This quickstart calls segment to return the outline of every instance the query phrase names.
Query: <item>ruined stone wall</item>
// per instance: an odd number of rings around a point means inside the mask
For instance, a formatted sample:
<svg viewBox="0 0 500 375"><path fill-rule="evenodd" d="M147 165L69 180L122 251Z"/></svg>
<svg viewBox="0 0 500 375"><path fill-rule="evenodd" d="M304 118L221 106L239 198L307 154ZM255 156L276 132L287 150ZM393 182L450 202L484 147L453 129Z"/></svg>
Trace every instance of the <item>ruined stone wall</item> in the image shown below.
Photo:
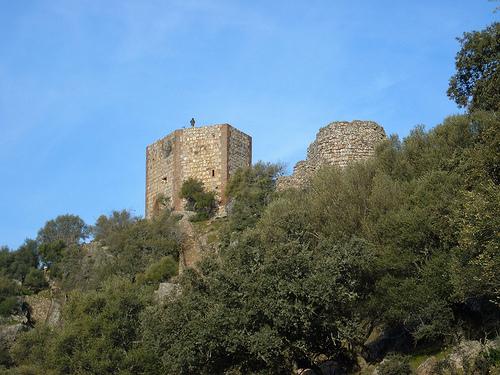
<svg viewBox="0 0 500 375"><path fill-rule="evenodd" d="M364 160L374 155L375 147L386 138L384 129L376 123L371 121L362 121L357 120L350 122L333 122L319 130L313 143L308 147L306 160L299 162L295 165L292 176L284 176L279 178L277 184L277 188L281 190L288 188L304 188L318 169L325 165L335 165L340 167L344 167L350 163L355 161Z"/></svg>
<svg viewBox="0 0 500 375"><path fill-rule="evenodd" d="M251 161L251 137L227 124L187 128L176 131L147 147L146 152L146 217L151 218L160 208L158 202L160 197L170 198L170 203L175 210L183 210L184 202L178 197L183 182L191 177L201 180L207 190L215 192L218 200L223 204L223 193L229 177L237 168L250 165Z"/></svg>

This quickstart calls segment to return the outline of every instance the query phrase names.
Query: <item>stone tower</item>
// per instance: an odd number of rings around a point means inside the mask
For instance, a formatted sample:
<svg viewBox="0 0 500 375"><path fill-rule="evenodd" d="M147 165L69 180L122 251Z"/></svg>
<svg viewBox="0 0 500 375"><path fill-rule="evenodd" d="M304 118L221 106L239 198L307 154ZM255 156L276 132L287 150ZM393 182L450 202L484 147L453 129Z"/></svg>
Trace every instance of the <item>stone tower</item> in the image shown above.
<svg viewBox="0 0 500 375"><path fill-rule="evenodd" d="M368 159L374 155L376 146L381 142L387 138L384 129L375 122L355 120L351 122L333 122L320 129L316 136L315 141L308 147L306 160L299 161L295 166L292 175L279 177L277 184L277 188L281 190L289 188L301 188L306 187L312 176L324 165L335 165L340 167L344 167L352 162Z"/></svg>
<svg viewBox="0 0 500 375"><path fill-rule="evenodd" d="M182 210L184 203L179 195L182 184L185 180L191 177L198 179L203 182L206 190L215 192L220 206L224 206L224 190L229 178L238 168L251 165L252 145L251 137L228 124L218 124L209 126L197 127L176 130L165 137L147 146L146 151L146 195L145 214L146 218L151 218L160 210L162 203L162 198L168 198L171 206L174 210Z"/></svg>

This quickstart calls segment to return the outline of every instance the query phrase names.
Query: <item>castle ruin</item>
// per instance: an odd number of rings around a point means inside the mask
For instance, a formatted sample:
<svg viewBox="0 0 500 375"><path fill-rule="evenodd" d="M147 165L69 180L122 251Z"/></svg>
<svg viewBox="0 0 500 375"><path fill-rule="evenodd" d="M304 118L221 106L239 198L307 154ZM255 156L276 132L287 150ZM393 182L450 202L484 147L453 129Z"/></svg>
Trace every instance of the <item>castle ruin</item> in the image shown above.
<svg viewBox="0 0 500 375"><path fill-rule="evenodd" d="M183 182L191 177L202 181L206 190L215 192L221 211L225 204L224 190L231 175L239 168L252 165L252 137L227 124L195 127L192 119L192 127L176 130L163 138L146 147L146 218L151 218L162 209L166 197L172 209L179 211L183 210L185 204L179 195ZM368 159L374 155L376 146L387 138L384 129L375 122L355 120L351 122L333 122L320 129L314 142L308 147L306 160L300 161L295 165L292 175L278 177L277 190L306 187L311 178L322 166L329 165L344 167L352 162Z"/></svg>
<svg viewBox="0 0 500 375"><path fill-rule="evenodd" d="M317 133L315 141L308 147L306 160L300 161L295 165L292 175L279 177L277 183L277 189L281 190L289 188L301 188L305 187L315 173L324 165L334 165L343 167L352 162L364 160L373 156L377 145L387 137L383 128L375 122L355 120L351 122L333 122L322 128Z"/></svg>
<svg viewBox="0 0 500 375"><path fill-rule="evenodd" d="M206 190L215 192L220 208L225 205L224 191L229 178L238 168L251 165L252 153L252 137L227 124L221 124L199 127L194 127L194 120L190 128L176 130L163 138L146 147L146 201L145 214L146 218L151 218L160 211L166 197L169 201L169 205L175 210L183 210L184 202L179 196L183 181L191 177L202 181Z"/></svg>

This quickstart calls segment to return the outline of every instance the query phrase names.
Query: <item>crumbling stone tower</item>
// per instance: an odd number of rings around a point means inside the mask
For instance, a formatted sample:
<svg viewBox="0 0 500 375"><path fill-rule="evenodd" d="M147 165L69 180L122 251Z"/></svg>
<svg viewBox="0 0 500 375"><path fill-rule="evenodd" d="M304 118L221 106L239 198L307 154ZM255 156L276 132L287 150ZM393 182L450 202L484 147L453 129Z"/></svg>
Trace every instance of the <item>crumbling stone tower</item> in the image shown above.
<svg viewBox="0 0 500 375"><path fill-rule="evenodd" d="M220 206L224 206L224 189L230 177L238 168L251 165L252 145L251 137L228 124L219 124L210 126L196 127L176 130L163 138L147 146L146 151L146 201L145 214L146 218L152 218L161 208L163 198L168 198L171 206L175 210L183 210L184 203L179 196L180 190L183 182L191 177L198 179L204 183L205 189L215 192Z"/></svg>
<svg viewBox="0 0 500 375"><path fill-rule="evenodd" d="M387 138L384 129L374 121L365 121L355 120L351 122L341 121L333 122L320 129L316 136L315 141L309 145L306 160L300 161L295 165L292 176L282 176L278 178L277 185L278 190L290 188L302 188L306 187L313 176L320 168L326 165L333 165L341 167L345 167L350 163L367 159L371 157L375 154L375 149L378 144Z"/></svg>

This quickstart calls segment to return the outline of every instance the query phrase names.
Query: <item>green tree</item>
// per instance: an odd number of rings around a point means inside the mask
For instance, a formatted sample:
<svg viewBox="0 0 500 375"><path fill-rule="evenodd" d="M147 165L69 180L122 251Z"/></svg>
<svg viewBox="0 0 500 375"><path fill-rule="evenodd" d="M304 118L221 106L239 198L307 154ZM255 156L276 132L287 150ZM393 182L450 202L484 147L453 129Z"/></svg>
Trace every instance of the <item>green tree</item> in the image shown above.
<svg viewBox="0 0 500 375"><path fill-rule="evenodd" d="M186 209L190 211L195 211L197 214L194 220L206 220L215 213L216 208L215 193L205 191L203 183L195 178L190 178L183 182L179 196L186 200Z"/></svg>
<svg viewBox="0 0 500 375"><path fill-rule="evenodd" d="M136 219L125 225L111 226L101 233L99 241L83 249L72 247L62 250L62 257L58 267L62 269L63 285L66 289L78 288L83 290L94 289L107 279L114 276L119 276L133 281L137 276L143 275L147 268L164 257L172 257L176 262L179 256L180 242L180 235L177 228L177 219L170 215L170 211L165 211L150 220Z"/></svg>
<svg viewBox="0 0 500 375"><path fill-rule="evenodd" d="M463 202L456 214L456 221L459 237L459 243L454 252L453 279L457 294L462 301L472 297L482 297L493 301L500 306L500 275L498 271L500 267L500 241L498 229L500 225L500 190L497 185L485 183L482 188L463 193Z"/></svg>
<svg viewBox="0 0 500 375"><path fill-rule="evenodd" d="M18 336L14 344L10 350L11 355L15 363L19 367L13 370L13 374L31 374L35 375L50 374L55 374L55 372L50 370L48 367L53 360L53 354L51 346L53 338L56 333L52 328L46 325L37 325L36 327ZM21 370L18 372L14 370L19 369Z"/></svg>
<svg viewBox="0 0 500 375"><path fill-rule="evenodd" d="M225 194L228 199L229 231L240 231L255 224L258 220L265 207L269 204L275 191L276 179L282 173L283 167L277 164L259 162L250 167L239 168L231 177L226 188Z"/></svg>
<svg viewBox="0 0 500 375"><path fill-rule="evenodd" d="M36 241L27 239L16 251L11 251L5 247L0 250L0 273L7 277L23 282L30 270L37 267L39 260L38 249Z"/></svg>
<svg viewBox="0 0 500 375"><path fill-rule="evenodd" d="M48 283L46 279L43 271L39 269L32 268L28 274L27 275L23 284L23 286L24 286L30 289L35 292L37 292L48 287Z"/></svg>
<svg viewBox="0 0 500 375"><path fill-rule="evenodd" d="M166 281L177 274L178 270L178 261L171 256L162 257L162 258L156 262L152 263L146 270L144 274L142 274L138 277L138 281L147 283L156 284L161 282Z"/></svg>
<svg viewBox="0 0 500 375"><path fill-rule="evenodd" d="M196 200L196 196L204 192L204 187L203 183L199 180L194 178L190 178L184 181L182 185L180 194L180 198L186 199L186 209L191 211L195 211Z"/></svg>
<svg viewBox="0 0 500 375"><path fill-rule="evenodd" d="M63 311L65 326L60 329L51 329L40 326L20 337L12 351L14 359L18 365L34 366L47 372L62 373L82 373L89 374L122 373L132 374L148 372L144 370L150 361L144 359L145 354L140 351L140 321L139 316L143 310L147 300L142 292L131 282L118 278L113 278L104 283L101 290L84 293L75 291L69 295L69 299Z"/></svg>
<svg viewBox="0 0 500 375"><path fill-rule="evenodd" d="M101 215L97 220L94 226L92 226L91 231L94 236L94 240L101 240L111 236L113 232L116 232L126 228L133 224L139 220L139 218L132 215L130 211L124 210L119 211L113 211L109 216Z"/></svg>
<svg viewBox="0 0 500 375"><path fill-rule="evenodd" d="M495 234L498 193L497 177L498 167L498 136L499 122L496 114L475 112L471 115L450 117L429 132L418 130L390 151L387 144L380 149L374 164L386 175L376 176L368 207L368 220L363 224L366 238L375 244L380 254L376 263L380 273L373 296L376 307L369 315L381 317L389 326L402 325L418 340L430 340L449 339L459 317L485 314L494 308L490 302L477 303L481 301L495 301L498 295L498 276L493 270L500 266L495 247L499 240ZM498 326L498 318L491 314L485 319ZM473 300L475 311L469 310ZM486 333L490 329L483 324Z"/></svg>
<svg viewBox="0 0 500 375"><path fill-rule="evenodd" d="M16 311L20 306L17 295L20 293L19 288L16 283L6 277L0 276L0 316L8 316Z"/></svg>
<svg viewBox="0 0 500 375"><path fill-rule="evenodd" d="M457 245L453 252L453 266L452 279L457 297L462 301L478 298L495 301L496 305L500 304L500 279L497 271L500 267L500 259L498 229L499 225L500 185L500 135L500 121L496 113L476 113L468 119L475 133L474 147L469 148L464 154L464 160L459 167L464 179L463 187L460 191L453 209L452 221L457 234Z"/></svg>
<svg viewBox="0 0 500 375"><path fill-rule="evenodd" d="M2 246L1 248L0 246L0 272L4 275L8 274L8 271L12 258L10 249L6 246Z"/></svg>
<svg viewBox="0 0 500 375"><path fill-rule="evenodd" d="M38 247L36 241L32 240L26 240L24 244L19 247L15 252L11 253L12 260L9 266L9 275L13 278L18 280L24 282L25 278L30 271L38 266L39 260Z"/></svg>
<svg viewBox="0 0 500 375"><path fill-rule="evenodd" d="M456 68L457 72L451 77L449 87L447 92L449 97L455 101L461 107L466 107L471 111L479 110L496 111L500 110L500 23L496 22L481 31L465 32L462 37L458 39L461 45L461 49L456 56Z"/></svg>
<svg viewBox="0 0 500 375"><path fill-rule="evenodd" d="M162 353L157 371L161 373L192 373L211 374L238 369L246 373L257 373L264 370L270 373L288 373L298 364L314 365L315 353L324 353L334 358L348 352L349 345L358 345L362 340L359 309L366 297L366 281L369 277L373 254L368 244L355 238L341 245L326 237L320 241L300 241L295 235L295 229L307 230L308 220L302 220L302 204L298 209L295 201L282 198L273 202L254 230L248 230L221 253L219 259L207 258L200 263L198 272L185 272L181 277L183 293L171 303L152 308L145 320L145 344L148 351ZM283 227L290 224L289 217L296 217L293 233L268 226L268 222L282 223Z"/></svg>
<svg viewBox="0 0 500 375"><path fill-rule="evenodd" d="M52 220L49 220L44 227L39 230L37 240L40 244L44 244L61 241L67 246L74 244L79 244L81 240L83 240L87 238L89 234L89 228L81 218L75 215L65 214L67 215L61 215Z"/></svg>
<svg viewBox="0 0 500 375"><path fill-rule="evenodd" d="M64 251L67 247L65 243L61 240L57 240L50 242L42 243L39 247L39 252L42 263L47 266L51 267L62 261L64 255Z"/></svg>

